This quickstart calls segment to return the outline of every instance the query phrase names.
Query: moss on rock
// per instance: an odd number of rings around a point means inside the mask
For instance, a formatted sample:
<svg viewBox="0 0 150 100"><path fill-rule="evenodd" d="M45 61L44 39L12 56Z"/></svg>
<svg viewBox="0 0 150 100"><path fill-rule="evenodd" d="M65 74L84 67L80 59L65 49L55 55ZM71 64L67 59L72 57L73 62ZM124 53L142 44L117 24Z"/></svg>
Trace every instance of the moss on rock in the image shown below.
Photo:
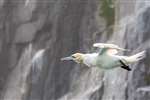
<svg viewBox="0 0 150 100"><path fill-rule="evenodd" d="M104 18L107 22L106 21L107 25L106 23L107 26L105 27L109 27L109 26L114 24L115 18L115 13L114 2L116 1L112 0L101 0L101 4L100 7L101 5L100 10L101 11L99 15Z"/></svg>

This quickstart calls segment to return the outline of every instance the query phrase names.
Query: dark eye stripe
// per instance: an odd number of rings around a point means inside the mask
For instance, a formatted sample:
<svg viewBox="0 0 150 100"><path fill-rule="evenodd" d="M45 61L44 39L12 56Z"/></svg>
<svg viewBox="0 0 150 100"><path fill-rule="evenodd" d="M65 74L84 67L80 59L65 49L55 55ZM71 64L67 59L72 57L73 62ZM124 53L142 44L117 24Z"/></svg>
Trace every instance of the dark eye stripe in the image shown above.
<svg viewBox="0 0 150 100"><path fill-rule="evenodd" d="M75 56L72 56L72 58L75 58Z"/></svg>

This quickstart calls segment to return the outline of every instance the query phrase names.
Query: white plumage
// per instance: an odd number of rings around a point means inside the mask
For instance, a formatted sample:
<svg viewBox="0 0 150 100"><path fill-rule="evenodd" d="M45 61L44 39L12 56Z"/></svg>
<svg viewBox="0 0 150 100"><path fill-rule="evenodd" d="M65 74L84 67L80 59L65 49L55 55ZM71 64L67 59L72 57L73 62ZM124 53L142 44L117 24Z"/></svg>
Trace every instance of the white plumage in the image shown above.
<svg viewBox="0 0 150 100"><path fill-rule="evenodd" d="M63 58L60 60L73 60L78 63L82 63L88 66L89 67L97 67L105 69L110 69L114 68L119 67L123 68L129 71L132 69L129 66L129 64L136 62L144 58L145 56L145 51L143 51L134 55L130 56L123 56L117 55L118 51L127 51L125 50L129 51L129 50L122 48L117 45L113 44L98 43L94 43L93 46L94 47L96 47L100 49L99 52L86 54L78 53L76 53L68 57Z"/></svg>

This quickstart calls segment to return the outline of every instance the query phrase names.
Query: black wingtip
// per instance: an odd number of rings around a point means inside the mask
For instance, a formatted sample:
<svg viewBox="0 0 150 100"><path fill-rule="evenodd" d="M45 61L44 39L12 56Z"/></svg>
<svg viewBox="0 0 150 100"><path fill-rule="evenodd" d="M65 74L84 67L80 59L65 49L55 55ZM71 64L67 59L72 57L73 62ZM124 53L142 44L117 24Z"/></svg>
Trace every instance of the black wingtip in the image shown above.
<svg viewBox="0 0 150 100"><path fill-rule="evenodd" d="M128 70L126 71L131 71L131 68L128 66L121 66L121 68Z"/></svg>
<svg viewBox="0 0 150 100"><path fill-rule="evenodd" d="M121 65L122 64L121 68L128 70L126 71L131 71L131 68L122 61L120 60Z"/></svg>

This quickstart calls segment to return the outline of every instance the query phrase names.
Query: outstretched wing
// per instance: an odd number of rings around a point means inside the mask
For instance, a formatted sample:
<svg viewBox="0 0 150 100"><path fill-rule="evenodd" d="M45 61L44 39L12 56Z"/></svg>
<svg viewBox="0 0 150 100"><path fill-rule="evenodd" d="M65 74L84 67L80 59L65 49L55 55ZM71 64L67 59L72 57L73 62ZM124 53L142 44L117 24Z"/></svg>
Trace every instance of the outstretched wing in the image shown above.
<svg viewBox="0 0 150 100"><path fill-rule="evenodd" d="M94 47L102 48L101 49L99 53L100 55L106 53L110 55L114 55L118 53L119 50L124 51L128 50L123 48L122 48L117 45L113 44L97 43L94 43L93 46Z"/></svg>

